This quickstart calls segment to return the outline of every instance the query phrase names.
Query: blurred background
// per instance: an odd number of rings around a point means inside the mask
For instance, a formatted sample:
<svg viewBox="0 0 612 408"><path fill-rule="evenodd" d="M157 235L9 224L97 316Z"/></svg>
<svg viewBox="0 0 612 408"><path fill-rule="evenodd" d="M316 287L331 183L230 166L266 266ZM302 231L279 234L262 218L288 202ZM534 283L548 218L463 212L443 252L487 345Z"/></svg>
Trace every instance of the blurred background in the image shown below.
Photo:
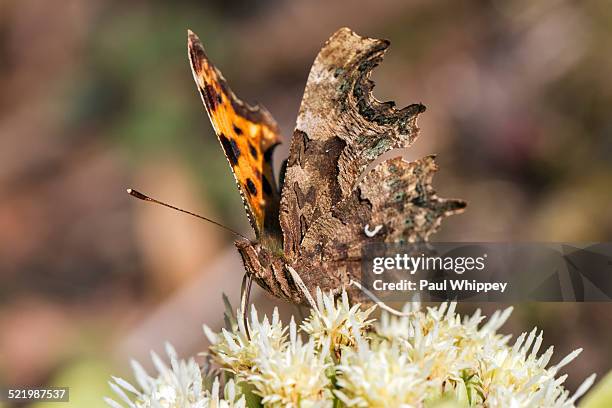
<svg viewBox="0 0 612 408"><path fill-rule="evenodd" d="M251 234L234 182L194 86L186 55L186 28L196 31L237 94L247 101L263 103L278 120L286 142L276 153L277 163L285 156L310 65L322 44L337 29L346 25L362 35L392 40L389 53L374 75L377 98L405 105L420 101L429 108L420 118L421 137L407 155L414 158L437 152L440 169L434 184L441 196L462 198L470 202L465 214L448 218L435 241L612 241L612 81L608 80L612 69L612 9L608 1L413 1L397 0L334 2L315 0L116 1L112 0L0 0L0 385L27 386L46 385L71 386L71 406L103 407L102 396L112 394L106 383L111 373L132 379L127 362L133 357L147 365L149 349L161 351L167 339L186 357L207 347L200 324L221 327L224 291L236 306L243 269L230 235L212 225L129 198L124 189L132 187ZM574 390L589 373L605 374L612 366L611 304L519 304L503 331L516 335L535 326L543 328L545 346L555 344L555 362L575 348L584 347L584 353L568 367L567 387ZM286 315L296 310L255 290L252 300L265 312L280 304ZM504 305L482 305L487 313ZM476 306L467 304L461 310L471 313Z"/></svg>

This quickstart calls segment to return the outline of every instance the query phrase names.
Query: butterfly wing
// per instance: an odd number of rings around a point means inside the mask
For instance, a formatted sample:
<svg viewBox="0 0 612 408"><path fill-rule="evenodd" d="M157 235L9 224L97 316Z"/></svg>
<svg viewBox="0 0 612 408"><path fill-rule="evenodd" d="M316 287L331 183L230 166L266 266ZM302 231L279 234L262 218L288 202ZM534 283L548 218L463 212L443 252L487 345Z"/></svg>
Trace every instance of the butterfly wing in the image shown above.
<svg viewBox="0 0 612 408"><path fill-rule="evenodd" d="M272 158L273 149L280 143L278 126L270 114L260 106L250 106L240 100L231 90L221 73L208 58L198 37L193 32L188 31L188 53L194 79L211 122L230 165L241 195L250 222L258 238L265 234L277 234L280 229L278 224L279 194L273 173Z"/></svg>
<svg viewBox="0 0 612 408"><path fill-rule="evenodd" d="M360 176L372 162L391 149L408 147L416 139L418 131L416 124L418 114L426 110L422 104L414 104L398 110L393 102L380 102L372 96L373 82L369 79L372 69L380 63L389 41L361 37L345 27L336 32L327 42L317 56L310 72L291 145L281 198L280 221L283 231L285 252L291 257L304 252L327 246L327 250L334 251L343 245L365 239L364 230L367 223L379 222L392 239L426 237L435 229L441 217L457 211L466 204L458 201L444 202L436 197L428 184L434 167L431 161L419 162L414 165L388 161L380 164L360 183ZM418 214L434 218L419 232L412 228L398 228L394 223L404 223L406 219L419 220ZM410 201L418 196L425 200L423 205L432 207L421 212L420 201ZM381 177L389 173L395 168L396 174L389 178ZM412 198L418 185L424 190ZM395 188L389 187L386 182L396 182ZM396 214L389 214L392 207Z"/></svg>
<svg viewBox="0 0 612 408"><path fill-rule="evenodd" d="M465 207L465 201L439 198L432 186L432 179L437 167L433 156L427 156L413 162L408 162L399 157L383 161L372 168L359 183L351 195L339 203L327 214L315 220L304 236L301 246L303 254L313 253L319 251L321 259L328 261L359 259L365 245L372 243L403 244L426 241L439 227L444 217L461 212Z"/></svg>

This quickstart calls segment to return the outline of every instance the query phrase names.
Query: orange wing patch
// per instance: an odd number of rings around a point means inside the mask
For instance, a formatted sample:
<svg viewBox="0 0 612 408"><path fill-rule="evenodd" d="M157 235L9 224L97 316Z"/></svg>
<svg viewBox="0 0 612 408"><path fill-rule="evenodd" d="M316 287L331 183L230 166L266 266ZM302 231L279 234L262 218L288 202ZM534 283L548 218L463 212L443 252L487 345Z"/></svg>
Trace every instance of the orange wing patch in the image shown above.
<svg viewBox="0 0 612 408"><path fill-rule="evenodd" d="M272 154L274 147L280 143L279 133L277 124L268 112L260 106L251 107L236 97L227 84L221 73L209 60L199 39L193 32L188 31L188 52L194 78L212 124L230 165L239 188L250 222L258 237L264 232L275 233L279 231L278 211L280 199L272 168Z"/></svg>

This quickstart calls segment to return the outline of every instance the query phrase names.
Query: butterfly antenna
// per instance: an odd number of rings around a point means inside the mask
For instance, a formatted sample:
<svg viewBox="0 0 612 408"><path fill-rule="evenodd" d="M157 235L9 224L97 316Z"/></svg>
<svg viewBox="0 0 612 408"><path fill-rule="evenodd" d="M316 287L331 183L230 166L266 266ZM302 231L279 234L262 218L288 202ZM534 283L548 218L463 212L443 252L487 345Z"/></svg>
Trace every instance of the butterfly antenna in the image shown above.
<svg viewBox="0 0 612 408"><path fill-rule="evenodd" d="M144 201L146 201L161 205L172 209L201 219L207 221L220 227L244 239L249 240L248 238L236 231L218 222L208 218L200 215L177 207L158 200L150 197L134 189L128 188L127 193L134 197Z"/></svg>

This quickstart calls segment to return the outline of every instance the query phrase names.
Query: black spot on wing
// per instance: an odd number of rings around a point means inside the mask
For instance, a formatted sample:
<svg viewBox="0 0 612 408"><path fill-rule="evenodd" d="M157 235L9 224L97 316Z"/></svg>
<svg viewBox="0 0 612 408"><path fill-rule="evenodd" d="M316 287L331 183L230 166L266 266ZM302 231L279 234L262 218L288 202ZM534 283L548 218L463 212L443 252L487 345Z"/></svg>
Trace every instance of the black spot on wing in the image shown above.
<svg viewBox="0 0 612 408"><path fill-rule="evenodd" d="M251 156L255 159L257 159L258 158L258 154L257 150L253 144L249 142L249 149Z"/></svg>
<svg viewBox="0 0 612 408"><path fill-rule="evenodd" d="M241 152L234 140L228 139L224 134L220 134L219 136L220 142L221 140L222 147L231 165L233 166L237 165Z"/></svg>
<svg viewBox="0 0 612 408"><path fill-rule="evenodd" d="M214 88L211 84L206 84L204 88L200 88L200 92L204 100L206 105L211 111L215 111L217 107L218 96Z"/></svg>
<svg viewBox="0 0 612 408"><path fill-rule="evenodd" d="M234 132L239 136L243 134L243 132L241 128L234 124L233 127Z"/></svg>
<svg viewBox="0 0 612 408"><path fill-rule="evenodd" d="M273 150L275 150L271 147L264 151L264 162L270 163L272 159Z"/></svg>
<svg viewBox="0 0 612 408"><path fill-rule="evenodd" d="M249 178L247 178L246 183L246 188L249 194L252 195L257 195L257 189L253 181Z"/></svg>

